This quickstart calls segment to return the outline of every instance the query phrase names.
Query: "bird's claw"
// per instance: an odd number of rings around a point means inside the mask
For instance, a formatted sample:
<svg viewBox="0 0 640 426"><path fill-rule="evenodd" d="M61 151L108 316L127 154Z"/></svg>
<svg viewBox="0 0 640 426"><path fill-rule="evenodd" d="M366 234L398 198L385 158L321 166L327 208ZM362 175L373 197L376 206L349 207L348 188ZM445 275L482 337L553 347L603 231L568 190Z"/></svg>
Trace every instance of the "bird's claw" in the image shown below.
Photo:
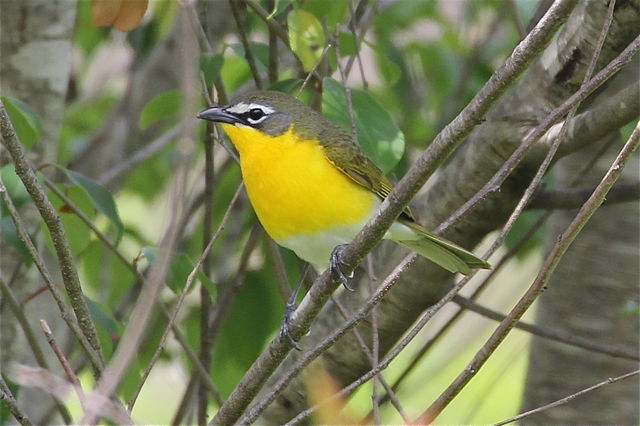
<svg viewBox="0 0 640 426"><path fill-rule="evenodd" d="M292 314L294 313L296 308L295 304L291 305L287 302L285 313L280 331L280 336L286 338L294 349L300 351L301 349L298 344L298 341L294 339L290 332L290 322Z"/></svg>
<svg viewBox="0 0 640 426"><path fill-rule="evenodd" d="M289 298L286 304L285 309L285 313L283 318L282 325L280 331L280 336L286 338L294 349L301 350L298 344L298 341L294 339L290 332L290 324L292 316L295 311L297 307L296 302L297 296L300 286L298 285ZM304 277L304 275L301 279L301 282Z"/></svg>
<svg viewBox="0 0 640 426"><path fill-rule="evenodd" d="M333 275L338 279L345 289L349 291L354 291L356 290L348 285L348 280L354 276L353 270L347 277L342 271L340 266L345 264L341 259L342 253L347 245L343 244L335 247L331 254L330 261L330 270Z"/></svg>

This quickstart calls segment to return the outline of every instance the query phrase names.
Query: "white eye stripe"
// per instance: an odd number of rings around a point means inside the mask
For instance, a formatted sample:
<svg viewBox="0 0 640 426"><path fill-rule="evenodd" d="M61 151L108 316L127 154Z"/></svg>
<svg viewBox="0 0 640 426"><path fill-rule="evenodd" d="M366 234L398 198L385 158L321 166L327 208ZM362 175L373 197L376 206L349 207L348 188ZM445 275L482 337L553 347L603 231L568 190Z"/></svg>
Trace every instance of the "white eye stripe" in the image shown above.
<svg viewBox="0 0 640 426"><path fill-rule="evenodd" d="M226 108L226 111L233 114L243 114L248 112L253 109L259 109L263 111L267 115L273 113L275 110L265 105L254 103L247 104L243 102L236 104Z"/></svg>
<svg viewBox="0 0 640 426"><path fill-rule="evenodd" d="M247 120L248 121L253 124L257 124L267 119L267 117L269 116L265 115L260 118L256 120L249 117Z"/></svg>

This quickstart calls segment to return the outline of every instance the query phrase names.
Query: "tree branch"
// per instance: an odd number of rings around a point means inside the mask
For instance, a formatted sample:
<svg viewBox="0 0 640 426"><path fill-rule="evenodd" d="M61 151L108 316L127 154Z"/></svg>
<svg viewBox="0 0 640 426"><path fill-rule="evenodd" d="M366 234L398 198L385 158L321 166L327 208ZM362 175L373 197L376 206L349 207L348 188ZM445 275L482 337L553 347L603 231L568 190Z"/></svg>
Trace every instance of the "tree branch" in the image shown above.
<svg viewBox="0 0 640 426"><path fill-rule="evenodd" d="M511 311L477 353L465 369L422 415L417 419L417 423L430 423L449 403L466 384L474 377L477 372L497 348L524 313L543 290L565 252L597 209L601 206L608 192L620 176L626 163L640 143L640 125L638 125L603 178L590 198L583 206L570 224L562 234L546 258L543 266L533 283Z"/></svg>
<svg viewBox="0 0 640 426"><path fill-rule="evenodd" d="M518 45L502 67L496 72L474 99L449 126L443 130L384 202L381 210L377 212L353 241L343 252L343 259L347 273L354 268L383 236L385 232L440 163L460 144L462 140L484 116L497 99L512 85L534 59L550 41L556 31L576 4L576 0L564 0L556 3L540 22L538 26ZM231 424L236 422L241 414L268 378L285 357L291 348L286 338L279 337L274 339L254 363L213 419L213 424ZM316 281L296 311L292 319L290 328L292 337L299 339L304 335L319 312L322 306L338 285L326 270Z"/></svg>
<svg viewBox="0 0 640 426"><path fill-rule="evenodd" d="M20 178L41 215L50 233L58 259L64 285L81 330L96 354L101 364L104 364L102 351L95 326L84 297L75 265L75 261L68 242L60 217L48 198L26 158L24 150L17 137L13 126L8 116L3 103L0 100L0 129L2 137L2 142L9 152L13 160L16 173ZM98 371L93 372L99 377Z"/></svg>
<svg viewBox="0 0 640 426"><path fill-rule="evenodd" d="M548 189L538 190L527 207L529 209L571 209L578 208L584 204L593 192L594 188L557 188L553 189ZM619 184L612 188L603 204L606 205L640 200L640 182Z"/></svg>
<svg viewBox="0 0 640 426"><path fill-rule="evenodd" d="M640 360L637 351L618 347L593 341L562 330L558 330L532 324L521 321L516 321L514 327L528 332L532 334L550 339L562 343L615 357L633 360ZM470 299L458 295L453 298L454 302L463 308L476 313L484 317L497 321L503 321L507 316L487 308Z"/></svg>
<svg viewBox="0 0 640 426"><path fill-rule="evenodd" d="M561 399L529 411L523 413L508 419L496 423L495 426L500 426L511 423L534 414L569 402L577 397L597 389L614 383L640 374L640 370L636 370L616 377L609 378L597 384L570 395Z"/></svg>
<svg viewBox="0 0 640 426"><path fill-rule="evenodd" d="M11 392L10 388L7 385L3 377L0 374L0 399L9 410L14 417L18 423L24 426L31 426L32 424L27 415L22 411L18 405L17 401Z"/></svg>

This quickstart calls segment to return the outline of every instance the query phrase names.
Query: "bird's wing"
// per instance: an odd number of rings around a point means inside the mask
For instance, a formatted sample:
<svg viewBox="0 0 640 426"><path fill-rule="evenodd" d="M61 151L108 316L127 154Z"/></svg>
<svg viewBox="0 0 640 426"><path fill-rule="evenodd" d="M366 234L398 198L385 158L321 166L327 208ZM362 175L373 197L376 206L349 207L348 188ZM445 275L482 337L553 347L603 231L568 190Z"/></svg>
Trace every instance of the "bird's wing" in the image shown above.
<svg viewBox="0 0 640 426"><path fill-rule="evenodd" d="M330 162L355 182L364 187L370 190L382 199L386 198L391 191L393 186L389 180L373 161L364 154L358 147L348 146L329 147L325 146L324 149ZM414 217L409 208L406 208L402 214L412 221Z"/></svg>

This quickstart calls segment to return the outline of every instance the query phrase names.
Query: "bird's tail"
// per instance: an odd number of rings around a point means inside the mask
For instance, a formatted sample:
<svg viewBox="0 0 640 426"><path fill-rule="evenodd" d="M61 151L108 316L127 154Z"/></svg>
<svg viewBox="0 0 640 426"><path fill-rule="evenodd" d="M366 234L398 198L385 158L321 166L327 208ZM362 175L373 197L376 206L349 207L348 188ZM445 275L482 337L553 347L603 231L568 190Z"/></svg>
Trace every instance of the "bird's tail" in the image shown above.
<svg viewBox="0 0 640 426"><path fill-rule="evenodd" d="M469 251L431 232L414 222L403 221L402 224L409 228L413 231L411 238L395 238L392 235L392 239L402 244L449 271L455 273L469 274L473 268L490 269L491 265L484 260L478 257Z"/></svg>

